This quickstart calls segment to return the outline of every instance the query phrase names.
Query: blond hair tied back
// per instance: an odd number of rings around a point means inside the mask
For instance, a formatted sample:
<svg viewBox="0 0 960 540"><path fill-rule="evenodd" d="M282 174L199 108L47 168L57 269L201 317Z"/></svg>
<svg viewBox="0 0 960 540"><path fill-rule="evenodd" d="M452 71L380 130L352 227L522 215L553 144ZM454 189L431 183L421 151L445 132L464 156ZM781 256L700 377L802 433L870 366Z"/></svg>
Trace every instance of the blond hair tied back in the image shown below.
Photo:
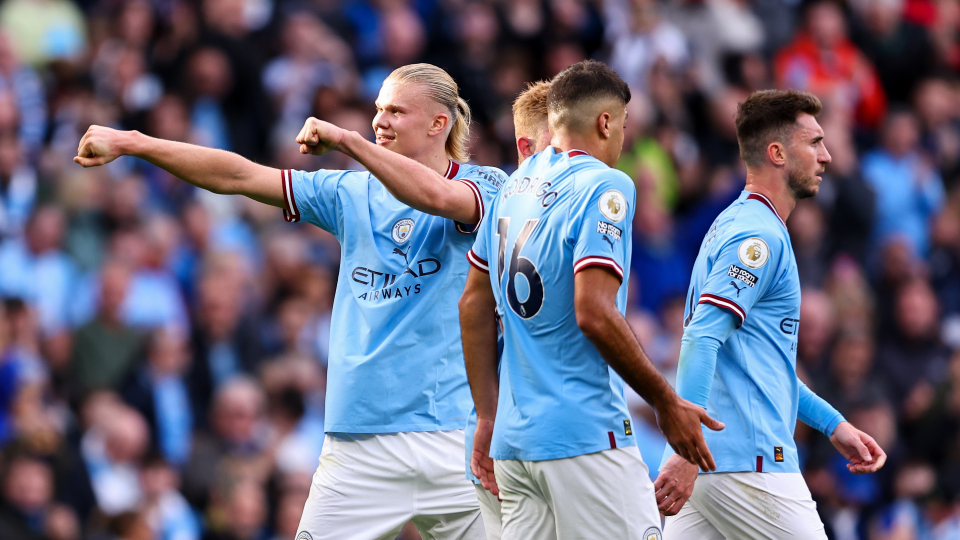
<svg viewBox="0 0 960 540"><path fill-rule="evenodd" d="M469 154L467 148L471 118L470 108L466 101L459 96L457 84L443 69L429 64L422 63L403 66L393 71L387 79L404 84L416 84L422 87L426 96L447 108L453 116L452 125L445 143L445 149L448 157L454 160L464 162L469 161Z"/></svg>

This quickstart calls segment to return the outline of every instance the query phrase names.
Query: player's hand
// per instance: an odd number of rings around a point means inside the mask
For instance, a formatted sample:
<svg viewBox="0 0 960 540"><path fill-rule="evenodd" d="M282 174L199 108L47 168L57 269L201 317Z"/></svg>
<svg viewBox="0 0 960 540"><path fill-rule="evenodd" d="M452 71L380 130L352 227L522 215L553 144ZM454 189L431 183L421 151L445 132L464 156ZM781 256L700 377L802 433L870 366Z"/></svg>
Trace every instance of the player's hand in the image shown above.
<svg viewBox="0 0 960 540"><path fill-rule="evenodd" d="M657 503L661 514L668 516L676 515L692 494L699 470L699 468L678 455L674 454L667 460L654 483Z"/></svg>
<svg viewBox="0 0 960 540"><path fill-rule="evenodd" d="M300 150L301 154L305 154L322 155L337 149L343 138L345 136L346 130L324 121L312 117L307 119L296 140L300 145Z"/></svg>
<svg viewBox="0 0 960 540"><path fill-rule="evenodd" d="M492 421L478 418L477 425L474 435L473 448L471 459L471 471L480 480L483 487L489 491L494 495L499 497L499 490L495 479L493 459L489 457L490 451L490 447L494 424Z"/></svg>
<svg viewBox="0 0 960 540"><path fill-rule="evenodd" d="M854 474L866 474L875 472L883 466L887 457L885 453L871 436L855 428L847 421L840 423L835 429L830 441L845 458L850 462L847 466L848 470Z"/></svg>
<svg viewBox="0 0 960 540"><path fill-rule="evenodd" d="M125 132L102 126L92 125L82 137L78 147L78 154L73 160L85 168L104 165L123 155L122 146L123 141L129 136L131 132Z"/></svg>
<svg viewBox="0 0 960 540"><path fill-rule="evenodd" d="M700 424L704 425L715 432L724 429L724 424L711 418L704 409L692 403L677 396L673 403L657 410L658 424L665 438L675 452L704 471L714 471L716 467L713 457L705 442Z"/></svg>

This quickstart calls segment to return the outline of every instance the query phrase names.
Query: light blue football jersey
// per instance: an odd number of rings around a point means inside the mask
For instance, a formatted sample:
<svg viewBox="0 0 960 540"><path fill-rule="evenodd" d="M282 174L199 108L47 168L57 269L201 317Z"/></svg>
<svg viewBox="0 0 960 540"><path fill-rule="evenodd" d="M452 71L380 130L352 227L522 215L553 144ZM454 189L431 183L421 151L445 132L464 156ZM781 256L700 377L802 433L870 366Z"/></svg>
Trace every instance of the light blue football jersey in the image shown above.
<svg viewBox="0 0 960 540"><path fill-rule="evenodd" d="M503 350L501 358L498 409L490 451L493 459L535 461L572 457L618 447L635 445L623 392L623 381L607 364L577 325L574 303L574 274L594 264L612 269L622 280L616 303L622 314L626 308L635 188L629 177L581 151L561 152L549 147L524 162L496 197L486 221L481 224L476 243L466 257L479 269L489 273L503 327Z"/></svg>
<svg viewBox="0 0 960 540"><path fill-rule="evenodd" d="M412 209L395 198L373 175L365 171L318 171L312 173L284 170L282 176L286 221L306 221L332 233L341 243L341 261L332 315L325 414L326 432L381 433L464 429L472 401L466 377L459 326L458 305L469 267L464 255L474 243L474 228ZM466 183L474 192L481 220L507 177L498 169L451 162L445 177Z"/></svg>
<svg viewBox="0 0 960 540"><path fill-rule="evenodd" d="M817 408L817 422L802 418L828 434L843 418L802 384L796 373L797 334L800 322L801 291L796 261L787 229L772 203L761 194L743 191L738 199L716 218L704 239L692 273L685 312L685 336L696 331L695 325L709 323L701 317L694 319L698 307L709 303L733 315L737 328L720 346L713 378L705 405L709 415L726 424L725 429L718 432L703 428L705 439L717 465L717 472L800 472L793 435L802 396L810 396L804 406L811 411ZM691 360L681 354L677 385L680 396L698 403L700 396L684 395L690 379L698 376L689 369ZM673 452L668 446L663 458L663 463ZM725 317L721 311L711 311Z"/></svg>

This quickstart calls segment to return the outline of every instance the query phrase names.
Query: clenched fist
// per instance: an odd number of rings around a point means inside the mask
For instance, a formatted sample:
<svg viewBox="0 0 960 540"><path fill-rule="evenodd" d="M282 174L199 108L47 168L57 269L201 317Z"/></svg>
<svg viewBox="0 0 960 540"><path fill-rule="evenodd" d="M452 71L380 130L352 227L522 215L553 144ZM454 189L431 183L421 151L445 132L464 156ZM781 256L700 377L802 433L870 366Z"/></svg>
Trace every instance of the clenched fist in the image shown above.
<svg viewBox="0 0 960 540"><path fill-rule="evenodd" d="M86 132L79 143L78 154L73 160L84 167L100 166L109 163L125 153L122 147L131 133L117 130L101 126L93 125Z"/></svg>
<svg viewBox="0 0 960 540"><path fill-rule="evenodd" d="M297 137L296 140L300 145L300 153L305 154L322 155L337 149L346 134L346 130L324 121L311 117L305 123Z"/></svg>

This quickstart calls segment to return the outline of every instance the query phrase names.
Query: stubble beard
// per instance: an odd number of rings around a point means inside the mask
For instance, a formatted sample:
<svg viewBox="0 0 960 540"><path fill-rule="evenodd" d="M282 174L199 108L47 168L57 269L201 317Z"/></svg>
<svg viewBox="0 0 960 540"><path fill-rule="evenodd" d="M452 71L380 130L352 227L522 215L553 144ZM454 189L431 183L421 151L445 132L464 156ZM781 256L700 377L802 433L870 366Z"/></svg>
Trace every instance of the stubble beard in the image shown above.
<svg viewBox="0 0 960 540"><path fill-rule="evenodd" d="M813 197L819 192L819 185L817 181L816 175L808 175L792 169L788 171L788 186L792 192L796 200L800 200Z"/></svg>

